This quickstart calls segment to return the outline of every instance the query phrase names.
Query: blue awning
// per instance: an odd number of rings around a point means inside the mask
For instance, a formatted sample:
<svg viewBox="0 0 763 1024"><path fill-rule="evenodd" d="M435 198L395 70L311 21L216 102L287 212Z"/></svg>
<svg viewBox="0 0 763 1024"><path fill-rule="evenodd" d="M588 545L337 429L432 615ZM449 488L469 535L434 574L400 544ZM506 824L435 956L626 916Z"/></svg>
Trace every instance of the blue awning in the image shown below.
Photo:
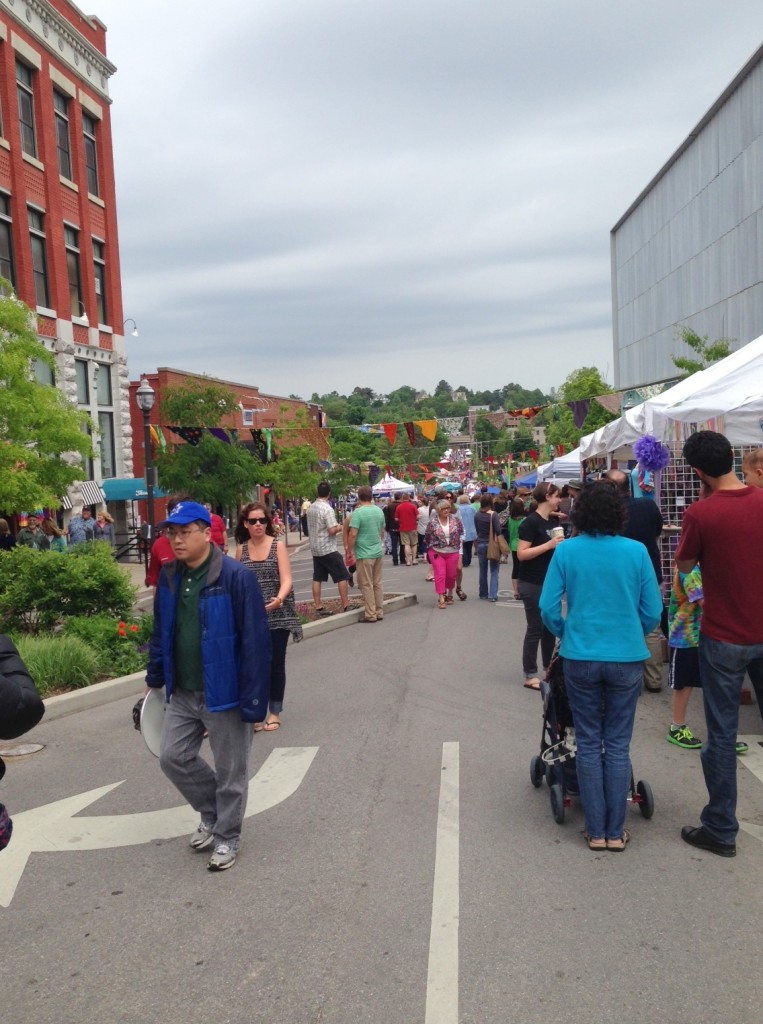
<svg viewBox="0 0 763 1024"><path fill-rule="evenodd" d="M148 499L145 478L111 478L102 481L101 487L107 502L118 501L124 501L143 500ZM154 487L154 497L164 497L164 493L160 488Z"/></svg>

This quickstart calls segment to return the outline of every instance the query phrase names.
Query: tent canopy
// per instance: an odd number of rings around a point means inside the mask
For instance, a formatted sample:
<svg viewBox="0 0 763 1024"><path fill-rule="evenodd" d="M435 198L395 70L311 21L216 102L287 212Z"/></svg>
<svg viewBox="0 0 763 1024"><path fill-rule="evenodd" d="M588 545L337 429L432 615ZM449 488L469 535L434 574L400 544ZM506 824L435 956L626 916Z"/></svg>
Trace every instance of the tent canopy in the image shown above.
<svg viewBox="0 0 763 1024"><path fill-rule="evenodd" d="M661 439L666 439L674 423L704 423L723 416L723 423L718 426L732 444L763 444L763 335L721 360L679 382L668 390L625 412L623 416L581 439L581 458L612 452L625 445L630 445L647 432Z"/></svg>
<svg viewBox="0 0 763 1024"><path fill-rule="evenodd" d="M538 480L563 479L574 479L579 477L581 473L580 447L566 454L555 458L549 463L538 467Z"/></svg>
<svg viewBox="0 0 763 1024"><path fill-rule="evenodd" d="M400 491L410 493L415 493L415 485L407 483L387 474L372 487L372 494L376 497Z"/></svg>
<svg viewBox="0 0 763 1024"><path fill-rule="evenodd" d="M145 500L148 496L144 478L111 478L102 481L101 488L107 502L120 501ZM163 497L165 492L154 486L154 497Z"/></svg>

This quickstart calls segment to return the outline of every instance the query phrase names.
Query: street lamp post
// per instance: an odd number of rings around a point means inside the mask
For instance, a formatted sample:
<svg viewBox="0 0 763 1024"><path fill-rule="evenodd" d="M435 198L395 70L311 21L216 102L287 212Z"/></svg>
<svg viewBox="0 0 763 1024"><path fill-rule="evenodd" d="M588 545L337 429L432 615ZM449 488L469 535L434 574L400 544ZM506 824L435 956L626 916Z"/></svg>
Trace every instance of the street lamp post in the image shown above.
<svg viewBox="0 0 763 1024"><path fill-rule="evenodd" d="M147 493L148 529L145 537L146 543L146 562L148 562L154 538L154 489L156 482L156 470L152 462L150 428L149 417L155 403L156 396L154 390L144 377L136 392L136 401L143 414L144 430L145 475Z"/></svg>

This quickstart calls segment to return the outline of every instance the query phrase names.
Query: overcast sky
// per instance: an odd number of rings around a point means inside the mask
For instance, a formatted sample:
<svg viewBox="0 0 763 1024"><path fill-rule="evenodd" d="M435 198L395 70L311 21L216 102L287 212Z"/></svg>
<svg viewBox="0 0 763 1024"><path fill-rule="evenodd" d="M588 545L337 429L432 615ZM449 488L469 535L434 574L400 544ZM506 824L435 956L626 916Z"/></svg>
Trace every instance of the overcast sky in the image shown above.
<svg viewBox="0 0 763 1024"><path fill-rule="evenodd" d="M512 382L548 391L581 365L596 365L613 384L609 230L760 44L763 34L761 0L653 0L636 4L562 0L231 0L218 6L202 0L78 0L108 26L108 56L119 67L111 82L125 316L137 320L141 338L127 338L131 377L164 364L248 383L275 394L348 393L357 385L384 393L404 384L432 391L440 379L479 390Z"/></svg>

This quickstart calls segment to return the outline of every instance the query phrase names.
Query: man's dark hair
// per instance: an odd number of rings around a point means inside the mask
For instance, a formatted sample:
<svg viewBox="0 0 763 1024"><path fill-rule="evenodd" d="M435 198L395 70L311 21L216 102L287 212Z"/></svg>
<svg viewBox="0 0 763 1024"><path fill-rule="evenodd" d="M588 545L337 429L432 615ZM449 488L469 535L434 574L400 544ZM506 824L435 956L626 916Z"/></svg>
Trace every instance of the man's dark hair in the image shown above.
<svg viewBox="0 0 763 1024"><path fill-rule="evenodd" d="M321 481L317 487L317 496L320 498L327 498L331 492L331 488L330 484L326 481Z"/></svg>
<svg viewBox="0 0 763 1024"><path fill-rule="evenodd" d="M713 431L698 431L687 439L683 447L683 457L694 468L699 470L712 478L718 478L732 471L733 465L733 451L730 443L724 435Z"/></svg>
<svg viewBox="0 0 763 1024"><path fill-rule="evenodd" d="M488 493L481 494L480 503L480 509L492 508L493 504L493 499L492 495Z"/></svg>
<svg viewBox="0 0 763 1024"><path fill-rule="evenodd" d="M402 493L400 492L395 492L393 496L394 500L400 502L402 499Z"/></svg>
<svg viewBox="0 0 763 1024"><path fill-rule="evenodd" d="M368 502L372 500L373 495L371 486L364 485L359 487L358 486L357 495L359 501Z"/></svg>
<svg viewBox="0 0 763 1024"><path fill-rule="evenodd" d="M576 502L572 513L573 525L578 533L613 535L622 533L626 517L625 506L613 481L599 481L585 488Z"/></svg>

